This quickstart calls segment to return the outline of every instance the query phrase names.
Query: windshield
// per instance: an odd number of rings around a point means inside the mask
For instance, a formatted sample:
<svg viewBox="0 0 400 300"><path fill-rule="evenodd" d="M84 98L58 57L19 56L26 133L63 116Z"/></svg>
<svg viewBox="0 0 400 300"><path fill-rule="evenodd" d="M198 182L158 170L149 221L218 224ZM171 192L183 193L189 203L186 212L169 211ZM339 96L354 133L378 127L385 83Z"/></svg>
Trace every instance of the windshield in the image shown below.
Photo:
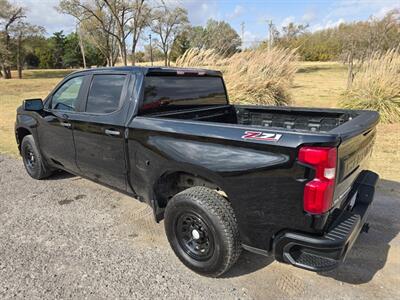
<svg viewBox="0 0 400 300"><path fill-rule="evenodd" d="M140 109L140 114L146 114L160 112L205 106L224 105L228 104L223 82L221 77L201 77L157 76L145 77L144 86L144 98L142 106Z"/></svg>

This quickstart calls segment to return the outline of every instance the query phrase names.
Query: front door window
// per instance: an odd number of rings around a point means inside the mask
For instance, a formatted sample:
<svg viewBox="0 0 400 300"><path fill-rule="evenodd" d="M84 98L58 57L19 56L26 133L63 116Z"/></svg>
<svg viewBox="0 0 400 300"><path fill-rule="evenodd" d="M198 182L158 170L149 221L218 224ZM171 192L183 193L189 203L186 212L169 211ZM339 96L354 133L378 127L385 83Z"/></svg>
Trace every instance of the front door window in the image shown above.
<svg viewBox="0 0 400 300"><path fill-rule="evenodd" d="M83 81L85 76L79 76L81 77L76 77L69 80L62 85L54 94L52 98L51 107L53 109L58 110L71 111L75 111Z"/></svg>

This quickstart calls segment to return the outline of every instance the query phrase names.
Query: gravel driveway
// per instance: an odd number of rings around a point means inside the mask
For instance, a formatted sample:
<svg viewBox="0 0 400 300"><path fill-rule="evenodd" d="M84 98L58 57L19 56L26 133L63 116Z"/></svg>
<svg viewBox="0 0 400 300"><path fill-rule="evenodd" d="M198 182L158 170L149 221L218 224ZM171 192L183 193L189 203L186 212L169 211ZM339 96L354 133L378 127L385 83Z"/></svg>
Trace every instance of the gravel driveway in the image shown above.
<svg viewBox="0 0 400 300"><path fill-rule="evenodd" d="M212 279L202 277L185 268L172 253L164 235L163 224L153 222L151 211L144 205L124 195L83 179L63 173L44 181L35 181L26 174L21 161L0 155L0 298L113 298L172 298L241 299L254 298L258 299L319 298L345 299L364 298L400 298L400 199L400 183L381 180L377 196L369 218L371 225L370 233L360 237L344 265L332 272L317 274L278 263L269 258L244 252L237 265L224 278Z"/></svg>

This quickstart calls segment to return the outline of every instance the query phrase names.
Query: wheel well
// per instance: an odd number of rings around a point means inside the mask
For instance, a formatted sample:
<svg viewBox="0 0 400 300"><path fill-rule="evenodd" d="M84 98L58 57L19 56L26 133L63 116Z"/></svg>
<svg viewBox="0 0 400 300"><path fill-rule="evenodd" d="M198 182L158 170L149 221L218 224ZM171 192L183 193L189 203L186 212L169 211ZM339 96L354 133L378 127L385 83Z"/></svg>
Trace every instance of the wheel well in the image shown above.
<svg viewBox="0 0 400 300"><path fill-rule="evenodd" d="M33 134L27 129L22 127L21 127L16 130L16 132L18 145L19 151L21 146L22 141L25 136Z"/></svg>
<svg viewBox="0 0 400 300"><path fill-rule="evenodd" d="M217 191L219 193L225 197L227 197L226 193L216 184L202 177L192 174L184 172L175 172L173 173L167 173L160 177L155 186L154 192L155 190L156 201L159 208L165 208L168 202L173 196L182 191L195 186L204 186Z"/></svg>

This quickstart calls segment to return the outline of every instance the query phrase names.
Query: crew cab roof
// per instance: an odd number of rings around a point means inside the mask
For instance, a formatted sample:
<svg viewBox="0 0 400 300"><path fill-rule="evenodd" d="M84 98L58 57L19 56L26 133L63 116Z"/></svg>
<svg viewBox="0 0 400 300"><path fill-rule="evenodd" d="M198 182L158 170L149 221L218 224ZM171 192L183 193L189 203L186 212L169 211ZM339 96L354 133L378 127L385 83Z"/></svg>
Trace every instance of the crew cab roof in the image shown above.
<svg viewBox="0 0 400 300"><path fill-rule="evenodd" d="M164 67L156 66L152 67L130 66L123 66L119 67L105 67L79 70L72 73L73 74L81 73L85 73L89 74L95 72L140 72L146 75L187 75L212 76L222 76L222 72L215 70L204 69L198 68L192 68L170 67Z"/></svg>

